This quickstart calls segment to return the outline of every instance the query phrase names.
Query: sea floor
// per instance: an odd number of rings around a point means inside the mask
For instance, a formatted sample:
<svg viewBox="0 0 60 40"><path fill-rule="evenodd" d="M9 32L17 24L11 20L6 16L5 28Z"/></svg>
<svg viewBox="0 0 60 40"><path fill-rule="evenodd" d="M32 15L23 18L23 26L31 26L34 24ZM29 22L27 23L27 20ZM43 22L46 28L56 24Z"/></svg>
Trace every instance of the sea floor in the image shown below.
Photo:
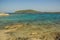
<svg viewBox="0 0 60 40"><path fill-rule="evenodd" d="M60 24L38 24L26 23L27 24L15 23L17 24L7 25L3 28L5 29L1 29L0 32L0 40L60 40Z"/></svg>

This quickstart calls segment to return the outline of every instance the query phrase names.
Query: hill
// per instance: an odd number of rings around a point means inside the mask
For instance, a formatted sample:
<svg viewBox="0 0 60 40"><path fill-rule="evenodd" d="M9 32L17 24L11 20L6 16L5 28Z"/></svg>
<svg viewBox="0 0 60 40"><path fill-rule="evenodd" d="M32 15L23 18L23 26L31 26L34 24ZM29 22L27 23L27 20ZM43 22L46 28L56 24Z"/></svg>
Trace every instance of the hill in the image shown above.
<svg viewBox="0 0 60 40"><path fill-rule="evenodd" d="M15 13L39 13L41 11L31 10L17 10L19 11L15 11Z"/></svg>
<svg viewBox="0 0 60 40"><path fill-rule="evenodd" d="M48 14L53 13L60 13L60 12L43 12L35 10L18 10L13 13L50 13Z"/></svg>

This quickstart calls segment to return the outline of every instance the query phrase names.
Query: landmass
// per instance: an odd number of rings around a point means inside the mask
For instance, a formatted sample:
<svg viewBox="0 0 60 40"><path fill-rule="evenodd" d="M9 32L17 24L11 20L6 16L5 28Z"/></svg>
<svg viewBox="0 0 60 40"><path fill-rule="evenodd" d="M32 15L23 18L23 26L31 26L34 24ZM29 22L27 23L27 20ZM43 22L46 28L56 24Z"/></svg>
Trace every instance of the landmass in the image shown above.
<svg viewBox="0 0 60 40"><path fill-rule="evenodd" d="M40 13L46 13L51 14L56 13L60 13L60 12L43 12L35 10L18 10L13 13L35 13L33 14Z"/></svg>
<svg viewBox="0 0 60 40"><path fill-rule="evenodd" d="M46 13L51 14L55 13L59 14L60 12L43 12L35 10L29 9L25 10L18 10L14 12L8 13L0 12L0 16L6 16L10 14L14 14L12 13L17 14L15 13L23 14L30 13L35 14L42 13L42 14Z"/></svg>
<svg viewBox="0 0 60 40"><path fill-rule="evenodd" d="M15 13L39 13L41 11L31 10L19 10L15 11Z"/></svg>

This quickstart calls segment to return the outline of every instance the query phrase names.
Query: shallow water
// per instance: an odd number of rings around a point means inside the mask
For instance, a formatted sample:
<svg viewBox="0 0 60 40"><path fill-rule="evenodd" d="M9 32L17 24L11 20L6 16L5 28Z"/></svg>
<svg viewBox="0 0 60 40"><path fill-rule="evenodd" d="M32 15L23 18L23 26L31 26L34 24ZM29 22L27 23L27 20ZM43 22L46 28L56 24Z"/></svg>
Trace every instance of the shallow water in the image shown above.
<svg viewBox="0 0 60 40"><path fill-rule="evenodd" d="M15 13L17 14L11 14L8 16L0 16L0 26L4 26L9 24L20 23L33 22L37 23L46 24L51 23L49 24L55 23L60 24L60 14L55 13L54 15L54 13L50 14L49 12L49 14L45 13L41 14L43 13L37 14L39 13L34 14L30 13L30 14L27 13L23 14L19 14Z"/></svg>
<svg viewBox="0 0 60 40"><path fill-rule="evenodd" d="M52 39L57 40L59 40L60 38L60 14L50 14L44 13L46 14L11 14L8 16L0 16L0 36L1 36L0 40L54 40ZM26 23L28 24L23 24ZM16 23L17 23L17 24L16 25ZM22 24L19 24L20 23ZM30 23L30 24L29 25L29 23ZM41 26L41 24L42 24L42 25ZM2 29L4 30L1 30Z"/></svg>

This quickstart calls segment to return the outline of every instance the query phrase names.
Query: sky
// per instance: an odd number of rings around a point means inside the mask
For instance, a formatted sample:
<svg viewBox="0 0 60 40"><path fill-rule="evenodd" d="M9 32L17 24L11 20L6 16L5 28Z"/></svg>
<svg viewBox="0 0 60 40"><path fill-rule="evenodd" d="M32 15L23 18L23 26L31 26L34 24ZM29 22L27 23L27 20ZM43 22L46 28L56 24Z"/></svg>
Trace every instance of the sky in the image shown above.
<svg viewBox="0 0 60 40"><path fill-rule="evenodd" d="M14 12L18 10L22 10L31 9L40 11L45 12L60 12L60 0L0 0L0 12Z"/></svg>

